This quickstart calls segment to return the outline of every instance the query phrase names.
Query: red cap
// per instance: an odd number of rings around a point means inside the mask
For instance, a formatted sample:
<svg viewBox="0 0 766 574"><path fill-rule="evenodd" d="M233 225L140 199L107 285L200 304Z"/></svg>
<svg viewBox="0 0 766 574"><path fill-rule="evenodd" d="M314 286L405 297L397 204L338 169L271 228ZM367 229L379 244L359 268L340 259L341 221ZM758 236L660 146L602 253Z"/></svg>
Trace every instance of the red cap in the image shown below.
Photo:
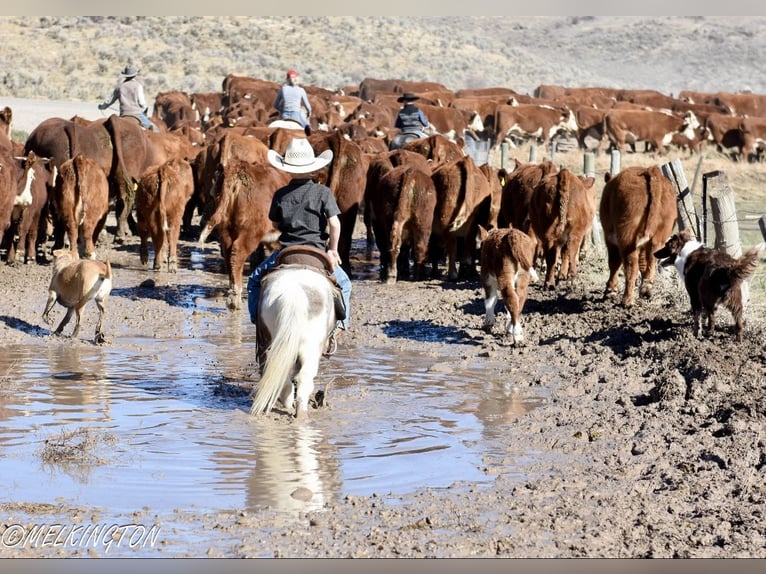
<svg viewBox="0 0 766 574"><path fill-rule="evenodd" d="M299 75L297 71L292 69L287 71L287 77L295 77Z"/></svg>

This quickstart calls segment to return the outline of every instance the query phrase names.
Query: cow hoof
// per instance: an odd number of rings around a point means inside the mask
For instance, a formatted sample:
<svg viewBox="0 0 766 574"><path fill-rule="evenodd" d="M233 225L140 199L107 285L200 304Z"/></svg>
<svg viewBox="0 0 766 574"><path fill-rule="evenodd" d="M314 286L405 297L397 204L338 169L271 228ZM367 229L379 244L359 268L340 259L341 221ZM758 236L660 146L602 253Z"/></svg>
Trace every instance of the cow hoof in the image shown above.
<svg viewBox="0 0 766 574"><path fill-rule="evenodd" d="M108 343L109 342L104 333L98 332L95 336L94 341L96 345L103 345Z"/></svg>

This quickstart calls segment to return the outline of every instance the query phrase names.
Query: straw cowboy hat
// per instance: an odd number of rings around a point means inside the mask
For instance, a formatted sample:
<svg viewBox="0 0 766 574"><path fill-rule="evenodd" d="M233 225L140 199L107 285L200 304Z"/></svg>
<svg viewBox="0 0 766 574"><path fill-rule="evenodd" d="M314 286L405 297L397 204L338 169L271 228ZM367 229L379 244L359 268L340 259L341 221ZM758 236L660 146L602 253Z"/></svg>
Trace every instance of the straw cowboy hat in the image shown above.
<svg viewBox="0 0 766 574"><path fill-rule="evenodd" d="M409 102L419 100L420 98L414 94L410 93L405 93L397 99L397 102L401 103L405 102Z"/></svg>
<svg viewBox="0 0 766 574"><path fill-rule="evenodd" d="M127 78L136 76L139 72L140 70L137 68L133 66L127 66L120 72L120 76L123 77Z"/></svg>
<svg viewBox="0 0 766 574"><path fill-rule="evenodd" d="M269 150L267 156L269 163L273 166L285 172L297 174L311 173L324 167L329 164L333 157L333 150L327 150L323 152L318 156L314 156L314 151L307 139L303 138L295 138L290 141L283 157L274 150Z"/></svg>

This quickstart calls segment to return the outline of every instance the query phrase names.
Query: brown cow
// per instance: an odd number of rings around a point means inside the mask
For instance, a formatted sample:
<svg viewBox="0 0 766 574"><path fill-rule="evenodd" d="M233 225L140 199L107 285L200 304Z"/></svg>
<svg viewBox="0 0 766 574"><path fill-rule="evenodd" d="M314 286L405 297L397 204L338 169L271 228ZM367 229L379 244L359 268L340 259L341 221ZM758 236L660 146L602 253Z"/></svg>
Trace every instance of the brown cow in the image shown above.
<svg viewBox="0 0 766 574"><path fill-rule="evenodd" d="M36 259L36 246L40 221L48 199L48 188L51 184L52 175L48 168L49 160L37 157L34 152L30 152L26 157L15 158L17 177L17 192L11 217L11 223L6 241L8 247L6 261L11 264L17 259L17 250L24 251L24 263L33 263Z"/></svg>
<svg viewBox="0 0 766 574"><path fill-rule="evenodd" d="M461 147L440 134L435 134L424 138L417 139L406 144L403 149L416 152L424 157L431 162L431 169L434 170L441 165L457 161L463 158L465 155Z"/></svg>
<svg viewBox="0 0 766 574"><path fill-rule="evenodd" d="M530 204L530 218L532 227L541 245L546 264L545 287L554 288L557 281L570 280L576 277L580 251L592 225L596 207L596 190L594 186L595 180L591 177L578 176L565 168L556 173L544 177L535 189ZM559 259L561 264L556 277L556 266Z"/></svg>
<svg viewBox="0 0 766 574"><path fill-rule="evenodd" d="M313 148L317 154L329 149L333 151L332 162L320 172L317 181L330 188L341 212L339 216L341 231L338 244L338 250L343 268L351 278L350 257L353 233L359 211L364 197L368 159L357 144L345 138L342 133L336 131L328 135L322 133L314 134L309 138Z"/></svg>
<svg viewBox="0 0 766 574"><path fill-rule="evenodd" d="M63 163L59 169L52 198L52 204L55 216L60 218L69 239L70 249L75 250L86 258L96 259L95 246L106 221L109 205L109 185L105 174L96 161L83 154L79 154L73 158Z"/></svg>
<svg viewBox="0 0 766 574"><path fill-rule="evenodd" d="M607 249L610 274L606 287L606 297L616 296L619 268L624 265L625 284L622 305L631 307L635 300L635 285L640 271L642 279L640 295L647 298L651 296L656 267L654 252L662 248L671 234L677 218L676 195L673 185L662 174L658 166L646 167L629 167L612 177L607 173L605 177L607 182L602 192L599 212Z"/></svg>
<svg viewBox="0 0 766 574"><path fill-rule="evenodd" d="M580 149L587 150L586 138L594 139L596 143L594 150L597 154L602 151L602 143L604 139L605 128L604 127L604 118L606 114L606 110L597 109L590 106L580 105L572 107L577 127L577 138Z"/></svg>
<svg viewBox="0 0 766 574"><path fill-rule="evenodd" d="M712 113L708 115L705 126L708 138L708 140L713 142L719 152L723 153L732 148L737 148L737 157L747 159L743 154L743 150L745 145L744 135L740 128L742 117L725 114Z"/></svg>
<svg viewBox="0 0 766 574"><path fill-rule="evenodd" d="M752 157L756 159L761 156L766 149L766 117L746 117L741 120L739 128L742 134L743 139L742 156L744 160L748 160Z"/></svg>
<svg viewBox="0 0 766 574"><path fill-rule="evenodd" d="M164 126L170 130L186 122L197 122L197 117L190 97L186 92L180 91L169 91L156 93L153 109L152 118L157 126Z"/></svg>
<svg viewBox="0 0 766 574"><path fill-rule="evenodd" d="M547 146L553 137L560 132L577 133L577 125L572 111L565 107L554 108L547 106L540 106L532 104L522 104L515 106L503 105L497 107L494 120L495 134L492 146L498 146L505 140L511 141L511 136L529 139L541 140L543 145Z"/></svg>
<svg viewBox="0 0 766 574"><path fill-rule="evenodd" d="M432 235L435 240L440 240L447 250L448 280L456 280L459 276L466 277L475 275L474 259L475 251L475 241L478 231L478 215L481 204L491 196L491 186L485 175L475 164L469 155L459 160L445 164L434 170L432 174L437 196ZM432 254L433 270L438 268L434 253ZM458 274L458 260L460 269Z"/></svg>
<svg viewBox="0 0 766 574"><path fill-rule="evenodd" d="M695 139L695 131L700 125L693 111L689 111L681 115L656 111L617 109L612 109L606 115L604 119L605 132L613 146L622 152L627 142L635 149L635 144L639 141L648 142L657 153L664 154L674 133L681 133L691 140Z"/></svg>
<svg viewBox="0 0 766 574"><path fill-rule="evenodd" d="M240 309L242 305L242 292L243 272L246 261L262 241L276 241L280 234L268 216L272 198L276 190L287 184L290 178L288 174L266 165L257 165L233 159L225 168L221 169L216 181L215 210L201 232L198 242L201 246L213 230L219 228L220 249L229 278L230 295L226 306L233 310Z"/></svg>
<svg viewBox="0 0 766 574"><path fill-rule="evenodd" d="M380 266L381 280L391 284L396 282L399 275L409 276L409 255L406 247L411 247L414 266L414 276L417 281L425 279L425 266L428 255L428 245L432 230L436 200L436 192L430 176L430 170L414 163L394 167L379 179L376 189L368 198L373 216L374 232L380 254Z"/></svg>
<svg viewBox="0 0 766 574"><path fill-rule="evenodd" d="M6 105L0 112L0 147L3 147L9 150L12 148L11 139L11 133L12 135L11 127L13 115L11 108Z"/></svg>
<svg viewBox="0 0 766 574"><path fill-rule="evenodd" d="M148 262L148 240L151 236L155 254L153 268L159 271L162 262L166 261L168 273L177 273L177 248L184 209L194 190L194 181L191 167L185 159L175 158L147 172L140 181L136 193L137 230L140 238L140 260L145 266Z"/></svg>
<svg viewBox="0 0 766 574"><path fill-rule="evenodd" d="M484 304L485 308L484 329L490 332L495 322L495 307L500 293L508 315L504 331L506 335L510 335L514 345L522 343L524 338L521 315L527 296L529 282L539 279L533 267L535 243L530 237L518 229L508 228L495 229L488 232L480 225L479 230L481 245L480 263L481 267L480 278L484 293Z"/></svg>
<svg viewBox="0 0 766 574"><path fill-rule="evenodd" d="M468 123L463 112L451 107L446 107L423 104L419 104L418 106L426 116L431 128L451 141L458 142L462 147L463 143L464 133L467 127Z"/></svg>
<svg viewBox="0 0 766 574"><path fill-rule="evenodd" d="M526 233L537 243L537 238L531 225L530 215L530 204L535 189L543 178L558 171L556 166L548 160L537 163L525 163L515 159L515 168L507 177L503 190L500 208L500 218L499 223L501 227L511 226Z"/></svg>

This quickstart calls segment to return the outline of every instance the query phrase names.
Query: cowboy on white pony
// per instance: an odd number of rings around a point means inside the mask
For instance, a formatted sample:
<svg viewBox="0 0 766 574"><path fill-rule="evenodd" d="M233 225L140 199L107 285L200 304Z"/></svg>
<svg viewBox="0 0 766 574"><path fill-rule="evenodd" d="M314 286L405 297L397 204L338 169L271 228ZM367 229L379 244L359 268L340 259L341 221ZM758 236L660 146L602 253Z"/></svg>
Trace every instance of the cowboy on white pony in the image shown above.
<svg viewBox="0 0 766 574"><path fill-rule="evenodd" d="M330 149L315 157L313 149L306 138L295 138L288 144L284 157L273 150L268 151L268 160L273 167L294 175L290 183L275 192L268 218L275 222L280 232L279 242L283 249L293 246L309 246L325 251L333 267L333 275L341 290L345 312L331 335L330 347L333 351L338 330L344 330L348 327L351 287L351 281L341 266L341 259L337 250L340 233L339 208L330 188L312 181L311 174L328 165L334 154ZM252 323L257 324L258 305L261 287L261 278L266 271L276 266L281 250L277 250L251 273L248 282L248 306Z"/></svg>

